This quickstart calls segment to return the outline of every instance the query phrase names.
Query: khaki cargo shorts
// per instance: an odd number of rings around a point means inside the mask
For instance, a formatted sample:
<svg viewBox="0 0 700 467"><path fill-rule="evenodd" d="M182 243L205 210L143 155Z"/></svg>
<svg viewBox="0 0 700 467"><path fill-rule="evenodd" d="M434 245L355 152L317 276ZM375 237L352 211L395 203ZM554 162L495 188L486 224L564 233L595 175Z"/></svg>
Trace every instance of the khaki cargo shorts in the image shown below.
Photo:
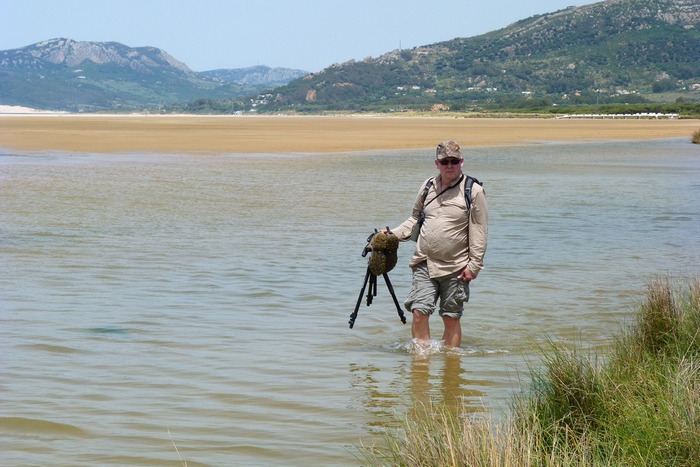
<svg viewBox="0 0 700 467"><path fill-rule="evenodd" d="M469 284L457 279L461 271L446 276L430 279L426 262L422 262L413 268L412 288L404 303L405 307L409 312L416 311L422 314L433 315L439 298L439 315L457 319L461 318L464 309L463 304L469 301Z"/></svg>

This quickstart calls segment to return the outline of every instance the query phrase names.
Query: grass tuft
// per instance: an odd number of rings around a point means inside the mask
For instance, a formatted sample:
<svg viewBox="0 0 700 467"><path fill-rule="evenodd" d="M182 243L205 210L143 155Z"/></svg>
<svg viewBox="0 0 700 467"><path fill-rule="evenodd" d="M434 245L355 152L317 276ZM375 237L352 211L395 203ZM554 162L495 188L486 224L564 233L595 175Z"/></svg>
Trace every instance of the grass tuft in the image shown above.
<svg viewBox="0 0 700 467"><path fill-rule="evenodd" d="M541 367L531 369L532 382L528 388L513 398L509 417L497 423L486 416L467 413L464 407L457 411L446 406L422 406L406 419L401 430L388 433L384 445L364 448L368 465L432 466L612 466L633 465L656 466L700 466L700 279L692 279L684 286L674 286L670 279L651 281L634 319L613 341L606 358L578 349L568 349L551 342L543 352Z"/></svg>

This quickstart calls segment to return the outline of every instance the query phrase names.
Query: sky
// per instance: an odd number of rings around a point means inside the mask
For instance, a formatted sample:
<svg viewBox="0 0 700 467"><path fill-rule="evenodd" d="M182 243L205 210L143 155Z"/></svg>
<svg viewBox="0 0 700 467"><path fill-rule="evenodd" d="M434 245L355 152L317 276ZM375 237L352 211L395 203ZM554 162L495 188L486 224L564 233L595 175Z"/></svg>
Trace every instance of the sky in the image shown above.
<svg viewBox="0 0 700 467"><path fill-rule="evenodd" d="M518 20L568 7L597 3L589 0L333 0L0 0L0 50L16 49L49 39L62 37L79 41L118 42L131 47L153 46L163 50L196 72L225 68L242 68L259 65L297 69L312 72L319 71L333 64L379 56L396 49L406 49L461 37L471 37L502 28Z"/></svg>

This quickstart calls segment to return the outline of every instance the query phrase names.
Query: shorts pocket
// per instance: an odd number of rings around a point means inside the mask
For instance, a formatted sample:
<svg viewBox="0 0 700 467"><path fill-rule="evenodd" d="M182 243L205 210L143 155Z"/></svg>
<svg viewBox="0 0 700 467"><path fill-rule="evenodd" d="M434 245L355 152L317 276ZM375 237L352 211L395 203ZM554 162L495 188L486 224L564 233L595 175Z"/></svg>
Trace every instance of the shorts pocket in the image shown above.
<svg viewBox="0 0 700 467"><path fill-rule="evenodd" d="M470 288L468 283L464 283L461 288L463 297L463 303L467 303L469 301L470 293Z"/></svg>

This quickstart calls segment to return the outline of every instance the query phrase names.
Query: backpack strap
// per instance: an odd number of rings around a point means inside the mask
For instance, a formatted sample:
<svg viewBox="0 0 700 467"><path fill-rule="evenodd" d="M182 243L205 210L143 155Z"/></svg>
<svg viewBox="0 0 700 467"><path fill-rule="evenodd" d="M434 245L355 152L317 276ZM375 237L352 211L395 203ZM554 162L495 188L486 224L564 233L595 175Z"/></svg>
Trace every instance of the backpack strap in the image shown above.
<svg viewBox="0 0 700 467"><path fill-rule="evenodd" d="M425 203L425 201L429 192L429 191L433 184L434 180L432 177L427 181L427 182L422 195L422 203Z"/></svg>
<svg viewBox="0 0 700 467"><path fill-rule="evenodd" d="M471 201L471 193L473 184L476 183L481 186L484 184L477 179L471 176L467 175L465 179L465 199L467 210L468 217L470 215Z"/></svg>
<svg viewBox="0 0 700 467"><path fill-rule="evenodd" d="M477 179L469 175L466 175L464 180L466 209L468 215L469 215L471 206L471 193L473 184L476 183L480 186L484 184ZM430 178L426 184L422 196L422 202L425 203L429 191L433 184L434 180L433 178Z"/></svg>

